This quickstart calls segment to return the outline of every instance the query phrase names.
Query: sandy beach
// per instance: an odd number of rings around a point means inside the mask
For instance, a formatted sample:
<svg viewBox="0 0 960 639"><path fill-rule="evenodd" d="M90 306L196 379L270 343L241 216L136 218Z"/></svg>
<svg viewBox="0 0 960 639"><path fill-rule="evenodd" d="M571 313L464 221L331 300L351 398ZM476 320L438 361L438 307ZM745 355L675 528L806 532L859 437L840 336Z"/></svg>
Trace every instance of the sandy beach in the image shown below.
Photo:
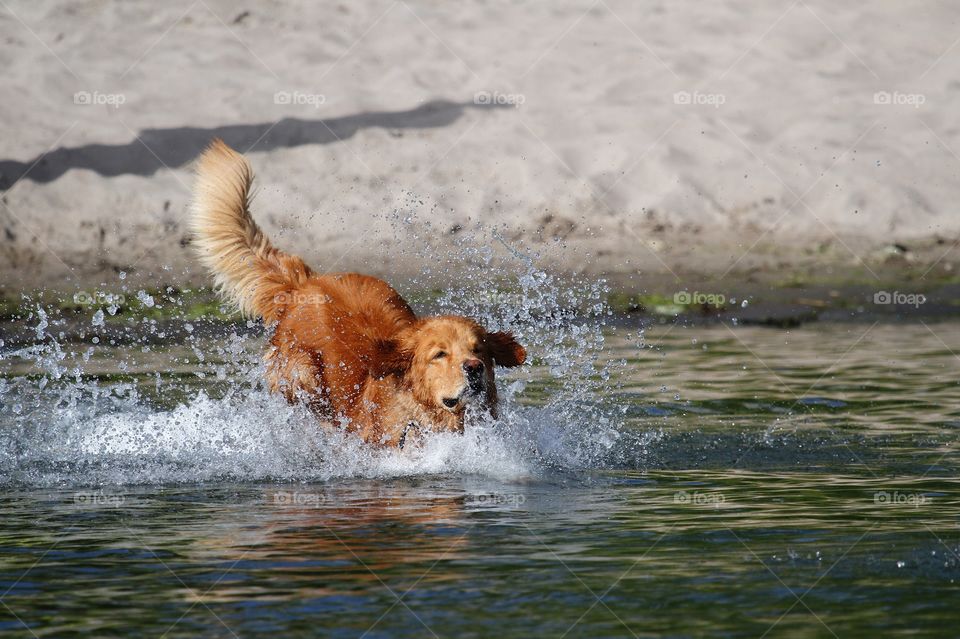
<svg viewBox="0 0 960 639"><path fill-rule="evenodd" d="M422 272L416 247L477 243L537 252L538 264L547 269L622 277L738 277L803 268L878 269L884 264L921 263L932 276L950 274L957 260L960 132L954 117L960 107L958 26L960 6L941 3L716 2L708 3L593 1L554 3L482 2L237 3L201 0L192 3L6 2L0 8L0 52L6 95L0 106L5 133L0 141L0 282L7 292L38 286L63 288L116 281L118 274L151 283L206 282L191 256L186 222L193 159L214 136L247 153L259 174L255 213L279 246L303 254L320 270L360 270L403 279Z"/></svg>

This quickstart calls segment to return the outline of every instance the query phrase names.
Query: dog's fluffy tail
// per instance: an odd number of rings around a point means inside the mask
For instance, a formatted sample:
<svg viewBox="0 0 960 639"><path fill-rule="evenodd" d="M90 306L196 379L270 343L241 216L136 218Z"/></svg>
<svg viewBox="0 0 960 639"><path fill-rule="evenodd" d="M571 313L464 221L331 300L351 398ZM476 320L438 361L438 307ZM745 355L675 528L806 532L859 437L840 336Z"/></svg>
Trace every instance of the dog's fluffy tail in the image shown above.
<svg viewBox="0 0 960 639"><path fill-rule="evenodd" d="M247 159L216 138L199 159L192 206L191 226L202 263L214 274L217 289L247 316L258 316L269 322L277 320L291 294L311 276L311 271L300 258L276 250L248 212L254 173Z"/></svg>

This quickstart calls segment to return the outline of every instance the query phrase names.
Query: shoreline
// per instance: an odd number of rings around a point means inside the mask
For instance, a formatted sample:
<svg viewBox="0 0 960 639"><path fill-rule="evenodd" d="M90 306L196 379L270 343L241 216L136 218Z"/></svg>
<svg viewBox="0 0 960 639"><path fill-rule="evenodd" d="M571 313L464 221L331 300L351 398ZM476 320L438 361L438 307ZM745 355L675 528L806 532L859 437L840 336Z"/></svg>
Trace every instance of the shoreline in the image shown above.
<svg viewBox="0 0 960 639"><path fill-rule="evenodd" d="M602 295L603 314L573 306L561 308L574 321L602 321L610 327L646 327L657 325L696 327L722 323L732 327L753 326L787 329L826 323L920 323L960 320L960 276L925 282L886 280L881 287L866 281L836 285L827 281L785 282L778 286L758 287L756 282L739 281L719 293L715 286L649 287L643 291L612 286ZM211 289L142 289L131 284L121 293L93 289L72 294L47 290L12 298L0 295L0 325L3 329L2 348L20 347L38 343L36 326L42 321L57 325L58 341L65 343L87 342L96 337L101 344L139 343L151 333L140 328L145 322L164 336L163 340L186 338L195 331L200 335L262 334L262 322L245 320L219 300ZM442 289L399 289L420 316L451 310L439 301ZM521 302L517 293L502 289L489 292L490 300L509 305ZM43 309L45 317L38 316L37 308Z"/></svg>

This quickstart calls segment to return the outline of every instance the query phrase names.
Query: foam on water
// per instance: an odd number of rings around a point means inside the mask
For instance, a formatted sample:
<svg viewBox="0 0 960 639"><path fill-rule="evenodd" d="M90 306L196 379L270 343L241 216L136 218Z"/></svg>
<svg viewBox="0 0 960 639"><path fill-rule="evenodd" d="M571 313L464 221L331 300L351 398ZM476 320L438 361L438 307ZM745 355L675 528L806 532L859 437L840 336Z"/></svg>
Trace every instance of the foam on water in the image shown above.
<svg viewBox="0 0 960 639"><path fill-rule="evenodd" d="M0 472L7 482L24 485L174 483L229 479L252 480L322 480L337 477L391 477L439 473L479 474L504 479L514 479L535 475L547 468L565 469L591 467L616 445L621 435L613 423L588 425L555 408L508 405L498 423L471 423L465 435L429 434L421 447L400 451L369 448L354 436L318 424L312 415L262 390L213 399L200 390L195 397L165 411L134 399L108 401L91 395L70 405L59 402L45 407L0 436Z"/></svg>
<svg viewBox="0 0 960 639"><path fill-rule="evenodd" d="M546 469L592 468L603 464L624 441L617 409L603 404L618 362L595 363L602 352L603 283L562 283L534 267L534 258L506 245L495 232L487 237L501 252L472 240L445 252L421 248L424 264L439 264L454 258L474 265L438 302L443 311L474 316L491 330L512 329L541 366L538 380L527 367L499 374L503 413L497 424L476 420L463 436L432 434L418 447L400 451L374 449L338 429L321 427L305 409L289 405L263 390L260 356L242 348L245 338L234 336L216 348L222 365L207 361L211 343L188 337L198 375L228 380L229 388L222 397L212 397L202 388L190 388L174 406L161 407L143 397L131 383L97 382L83 372L98 344L83 348L81 357L70 357L54 333L58 321L38 306L34 317L37 340L32 346L0 354L0 361L31 361L39 375L0 380L0 481L24 485L161 483L219 480L321 480L338 477L392 477L439 473L479 474L510 480L538 474ZM519 401L531 382L547 386L539 405L524 405ZM173 393L177 381L156 376L157 394ZM515 278L493 284L489 273L519 272ZM127 370L122 351L113 350L117 370ZM103 313L93 312L92 326L103 326ZM129 291L141 300L149 294ZM155 325L146 324L146 331L157 332Z"/></svg>

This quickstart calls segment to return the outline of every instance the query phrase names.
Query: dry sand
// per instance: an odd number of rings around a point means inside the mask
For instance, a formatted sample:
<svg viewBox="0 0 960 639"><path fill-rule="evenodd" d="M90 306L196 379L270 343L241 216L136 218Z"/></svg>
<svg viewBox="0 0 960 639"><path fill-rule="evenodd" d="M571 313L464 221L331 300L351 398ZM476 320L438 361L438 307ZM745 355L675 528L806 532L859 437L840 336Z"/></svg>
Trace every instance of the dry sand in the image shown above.
<svg viewBox="0 0 960 639"><path fill-rule="evenodd" d="M186 220L192 159L214 135L248 153L260 176L256 214L281 246L305 254L317 267L405 276L418 271L417 259L397 255L396 247L447 243L495 227L507 242L541 251L541 264L559 270L630 274L704 273L715 276L825 264L843 268L879 262L899 243L943 273L953 268L960 229L960 131L955 120L960 110L960 5L948 2L635 2L608 0L573 2L461 2L243 3L209 0L173 3L3 1L0 12L4 98L0 103L0 184L5 190L0 208L0 284L10 290L42 283L64 287L114 279L119 271L152 282L203 281L189 253Z"/></svg>

